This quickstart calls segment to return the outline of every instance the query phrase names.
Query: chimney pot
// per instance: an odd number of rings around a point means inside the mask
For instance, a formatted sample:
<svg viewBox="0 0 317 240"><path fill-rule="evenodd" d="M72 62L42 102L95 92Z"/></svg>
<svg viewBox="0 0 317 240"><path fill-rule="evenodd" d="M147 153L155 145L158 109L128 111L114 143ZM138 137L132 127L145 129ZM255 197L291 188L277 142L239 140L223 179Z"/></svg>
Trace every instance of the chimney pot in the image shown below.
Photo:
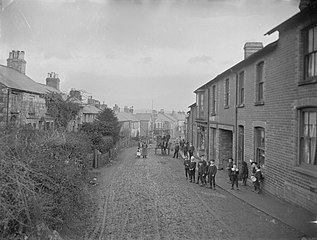
<svg viewBox="0 0 317 240"><path fill-rule="evenodd" d="M51 72L49 73L48 74L48 75L46 79L46 85L54 88L58 90L60 90L60 79L55 77L55 75L58 75L54 73L56 72Z"/></svg>
<svg viewBox="0 0 317 240"><path fill-rule="evenodd" d="M262 42L247 42L246 44L245 42L244 49L244 59L245 59L253 54L263 48L263 46Z"/></svg>
<svg viewBox="0 0 317 240"><path fill-rule="evenodd" d="M12 50L13 51L9 52L9 57L7 60L7 66L16 70L23 74L25 74L26 66L26 62L24 59L24 51L22 51L16 50L18 51Z"/></svg>

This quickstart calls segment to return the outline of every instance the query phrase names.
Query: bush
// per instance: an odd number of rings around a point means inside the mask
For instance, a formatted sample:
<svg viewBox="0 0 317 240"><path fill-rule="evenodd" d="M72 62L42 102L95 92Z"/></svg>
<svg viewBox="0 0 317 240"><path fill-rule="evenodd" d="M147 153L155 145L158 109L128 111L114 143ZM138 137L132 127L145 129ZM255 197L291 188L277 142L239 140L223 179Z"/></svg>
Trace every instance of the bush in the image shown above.
<svg viewBox="0 0 317 240"><path fill-rule="evenodd" d="M0 238L7 237L18 232L33 232L38 224L43 223L52 229L61 230L66 230L62 227L76 230L75 227L81 228L90 222L87 219L93 205L89 192L88 185L88 173L87 169L90 164L88 155L91 148L89 139L84 135L73 133L59 132L55 131L49 132L41 132L26 128L22 128L15 130L7 130L2 133L0 140Z"/></svg>

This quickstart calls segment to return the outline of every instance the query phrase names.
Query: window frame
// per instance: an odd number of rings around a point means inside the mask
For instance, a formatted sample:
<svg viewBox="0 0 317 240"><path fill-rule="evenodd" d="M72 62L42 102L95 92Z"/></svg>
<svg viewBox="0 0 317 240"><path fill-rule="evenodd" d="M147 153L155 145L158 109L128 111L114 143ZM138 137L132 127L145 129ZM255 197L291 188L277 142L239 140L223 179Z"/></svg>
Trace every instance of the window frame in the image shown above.
<svg viewBox="0 0 317 240"><path fill-rule="evenodd" d="M197 100L196 98L197 106L197 118L199 119L203 119L205 117L204 106L204 92L202 91L203 92L198 92L197 95Z"/></svg>
<svg viewBox="0 0 317 240"><path fill-rule="evenodd" d="M265 128L257 126L258 127L254 127L254 149L255 147L254 156L255 154L254 158L255 160L259 165L261 168L264 164L265 166L265 153L266 153L265 149L266 137ZM262 137L262 131L264 136ZM262 142L262 138L263 140L263 145ZM262 156L261 156L260 155L262 152ZM263 160L262 161L261 157L263 158Z"/></svg>
<svg viewBox="0 0 317 240"><path fill-rule="evenodd" d="M300 81L298 85L317 83L317 27L317 23L310 25L302 30L302 36L303 46L302 50L303 58L302 56L303 62L303 76ZM309 63L308 63L310 55L313 55L314 61L313 65L314 71L314 75L310 76L308 75L309 67ZM312 28L313 35L312 40L312 49L313 50L309 51L309 32Z"/></svg>
<svg viewBox="0 0 317 240"><path fill-rule="evenodd" d="M240 71L238 75L238 103L239 107L243 107L244 106L244 102L245 98L244 93L245 92L244 89L245 75L245 71Z"/></svg>
<svg viewBox="0 0 317 240"><path fill-rule="evenodd" d="M265 79L264 73L265 63L266 62L262 61L257 64L256 65L256 70L255 68L256 76L256 88L255 95L256 93L255 100L255 105L263 105L264 103L264 77ZM261 74L259 74L259 69L261 69ZM260 87L261 86L263 87Z"/></svg>
<svg viewBox="0 0 317 240"><path fill-rule="evenodd" d="M230 82L228 77L226 80L225 78L224 85L224 108L229 108L229 106L230 98L229 100L230 94Z"/></svg>
<svg viewBox="0 0 317 240"><path fill-rule="evenodd" d="M315 140L316 142L315 158L316 164L312 164L306 163L303 159L303 152L304 150L302 148L302 138L305 138L304 129L304 123L305 121L304 116L306 112L314 112L316 113L316 117L315 122L316 122L315 129L315 135L317 135L317 107L305 107L307 108L303 108L299 109L299 125L298 144L298 163L300 167L308 168L310 169L315 168L313 169L317 170L317 139Z"/></svg>

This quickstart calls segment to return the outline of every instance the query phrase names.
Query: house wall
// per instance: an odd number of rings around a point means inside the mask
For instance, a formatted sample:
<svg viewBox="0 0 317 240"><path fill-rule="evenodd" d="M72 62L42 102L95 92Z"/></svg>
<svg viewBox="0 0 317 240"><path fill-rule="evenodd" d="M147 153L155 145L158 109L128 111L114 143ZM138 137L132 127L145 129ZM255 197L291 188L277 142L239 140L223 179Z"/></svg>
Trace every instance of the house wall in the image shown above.
<svg viewBox="0 0 317 240"><path fill-rule="evenodd" d="M303 76L303 67L301 29L302 29L313 22L317 22L316 14L315 17L301 23L299 27L294 27L288 30L280 32L280 38L278 46L270 62L267 70L268 78L268 82L266 89L268 108L271 113L267 118L267 160L268 164L266 168L267 175L273 177L268 177L266 181L266 188L274 194L287 200L300 205L316 213L317 213L317 176L311 174L303 173L301 166L298 165L299 161L299 121L299 117L297 108L301 107L300 101L305 105L309 102L310 106L317 107L317 84L297 85ZM316 173L317 166L311 166L311 170Z"/></svg>
<svg viewBox="0 0 317 240"><path fill-rule="evenodd" d="M15 123L19 125L24 125L29 124L36 129L43 128L44 130L45 121L53 122L52 120L47 118L47 110L44 98L37 94L33 94L25 92L11 90L6 88L2 86L0 90L1 91L0 96L0 125L7 125L7 117L9 122ZM9 92L9 105L8 102L8 90Z"/></svg>
<svg viewBox="0 0 317 240"><path fill-rule="evenodd" d="M150 127L149 125L149 121L140 121L140 135L141 137L148 136L149 136L149 131Z"/></svg>
<svg viewBox="0 0 317 240"><path fill-rule="evenodd" d="M293 24L290 28L280 31L279 40L274 48L251 61L247 61L243 64L239 64L240 69L235 68L235 72L245 71L244 94L244 105L237 108L237 126L244 126L244 158L248 163L249 159L255 160L255 127L265 128L265 160L262 170L265 177L264 190L270 192L276 196L301 206L317 214L317 166L306 167L300 164L299 153L299 115L301 107L317 107L317 84L298 85L303 76L303 50L302 29L313 23L317 23L316 13L315 16L309 16L307 20L297 24ZM225 77L209 84L210 92L213 85L217 85L217 99L216 116L209 116L209 158L216 158L216 165L220 168L222 158L229 156L230 140L231 140L233 154L236 148L235 143L236 139L235 132L235 73L229 74L230 82L230 105L228 109L224 107L224 83ZM256 65L262 61L264 62L264 105L256 105ZM190 112L190 116L194 113Z"/></svg>

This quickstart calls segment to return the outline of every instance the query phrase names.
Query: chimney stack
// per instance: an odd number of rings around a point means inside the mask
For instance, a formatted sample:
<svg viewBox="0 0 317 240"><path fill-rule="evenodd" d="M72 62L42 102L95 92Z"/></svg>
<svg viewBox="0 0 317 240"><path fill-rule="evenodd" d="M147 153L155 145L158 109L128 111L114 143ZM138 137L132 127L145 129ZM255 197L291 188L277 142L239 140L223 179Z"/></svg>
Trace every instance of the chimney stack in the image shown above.
<svg viewBox="0 0 317 240"><path fill-rule="evenodd" d="M82 99L81 92L79 90L71 89L70 94L69 93L70 97L78 98L77 99L81 101L82 101Z"/></svg>
<svg viewBox="0 0 317 240"><path fill-rule="evenodd" d="M8 67L12 68L18 71L23 74L25 74L26 70L26 62L24 59L24 51L17 51L11 50L13 51L9 53L9 57L7 60L7 67Z"/></svg>
<svg viewBox="0 0 317 240"><path fill-rule="evenodd" d="M244 59L245 59L250 56L254 53L263 48L263 46L262 42L247 42L246 44L245 42L244 49Z"/></svg>
<svg viewBox="0 0 317 240"><path fill-rule="evenodd" d="M125 113L129 113L130 112L128 106L124 106L124 111Z"/></svg>
<svg viewBox="0 0 317 240"><path fill-rule="evenodd" d="M58 78L58 74L54 73L56 72L50 72L52 73L48 73L48 75L46 79L46 85L54 88L58 90L60 90L60 79Z"/></svg>
<svg viewBox="0 0 317 240"><path fill-rule="evenodd" d="M301 11L307 8L312 9L317 9L317 1L315 0L300 0L299 7L300 11Z"/></svg>

